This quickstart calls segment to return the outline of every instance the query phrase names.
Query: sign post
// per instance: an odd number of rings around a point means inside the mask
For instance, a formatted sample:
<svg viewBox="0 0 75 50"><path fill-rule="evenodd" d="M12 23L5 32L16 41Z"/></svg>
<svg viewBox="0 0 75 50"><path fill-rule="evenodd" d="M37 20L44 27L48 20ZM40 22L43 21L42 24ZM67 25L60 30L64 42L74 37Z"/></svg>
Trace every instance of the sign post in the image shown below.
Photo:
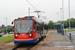
<svg viewBox="0 0 75 50"><path fill-rule="evenodd" d="M44 41L43 45L45 43L44 38L45 38L44 35L44 21L43 24L43 43Z"/></svg>
<svg viewBox="0 0 75 50"><path fill-rule="evenodd" d="M4 33L4 30L5 26L3 24L2 26L2 33ZM4 42L4 36L2 36L3 38L3 44Z"/></svg>

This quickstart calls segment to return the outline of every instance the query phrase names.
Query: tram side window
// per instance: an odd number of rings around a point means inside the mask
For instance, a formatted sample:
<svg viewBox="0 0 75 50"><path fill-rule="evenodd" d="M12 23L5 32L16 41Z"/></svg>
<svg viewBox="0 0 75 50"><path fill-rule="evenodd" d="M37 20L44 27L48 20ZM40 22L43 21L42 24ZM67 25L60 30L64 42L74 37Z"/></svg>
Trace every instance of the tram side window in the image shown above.
<svg viewBox="0 0 75 50"><path fill-rule="evenodd" d="M43 29L43 25L41 23L40 26L39 25L41 32Z"/></svg>
<svg viewBox="0 0 75 50"><path fill-rule="evenodd" d="M37 27L37 31L39 31L39 24Z"/></svg>
<svg viewBox="0 0 75 50"><path fill-rule="evenodd" d="M48 26L46 25L44 25L44 29L47 30L48 30Z"/></svg>

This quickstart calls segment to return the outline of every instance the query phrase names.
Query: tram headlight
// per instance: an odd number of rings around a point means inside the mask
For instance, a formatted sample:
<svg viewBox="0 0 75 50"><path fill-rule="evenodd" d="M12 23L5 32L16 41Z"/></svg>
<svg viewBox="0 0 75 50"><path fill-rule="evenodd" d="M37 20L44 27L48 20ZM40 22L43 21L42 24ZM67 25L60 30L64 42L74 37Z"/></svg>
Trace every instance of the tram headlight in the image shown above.
<svg viewBox="0 0 75 50"><path fill-rule="evenodd" d="M16 33L15 37L19 36L17 35Z"/></svg>
<svg viewBox="0 0 75 50"><path fill-rule="evenodd" d="M29 36L33 36L33 34L29 34Z"/></svg>

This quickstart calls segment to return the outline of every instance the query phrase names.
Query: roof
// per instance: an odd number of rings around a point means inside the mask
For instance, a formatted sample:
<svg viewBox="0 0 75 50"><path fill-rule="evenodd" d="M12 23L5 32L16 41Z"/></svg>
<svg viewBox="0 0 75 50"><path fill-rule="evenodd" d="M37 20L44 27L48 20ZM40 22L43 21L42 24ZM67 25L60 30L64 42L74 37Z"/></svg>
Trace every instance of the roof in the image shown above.
<svg viewBox="0 0 75 50"><path fill-rule="evenodd" d="M61 23L57 23L54 25L61 25Z"/></svg>
<svg viewBox="0 0 75 50"><path fill-rule="evenodd" d="M34 16L24 16L30 18L31 17L35 18L35 20L39 23L43 23L43 21L41 19L37 18Z"/></svg>

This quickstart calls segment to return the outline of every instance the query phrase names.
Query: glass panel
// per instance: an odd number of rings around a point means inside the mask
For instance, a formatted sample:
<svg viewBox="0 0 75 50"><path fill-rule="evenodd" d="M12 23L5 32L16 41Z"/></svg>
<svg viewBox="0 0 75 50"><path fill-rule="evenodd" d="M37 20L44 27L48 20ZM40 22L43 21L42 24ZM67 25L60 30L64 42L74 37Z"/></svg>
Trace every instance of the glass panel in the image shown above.
<svg viewBox="0 0 75 50"><path fill-rule="evenodd" d="M27 33L32 31L32 24L33 20L31 20L19 19L20 20L15 20L15 33Z"/></svg>

